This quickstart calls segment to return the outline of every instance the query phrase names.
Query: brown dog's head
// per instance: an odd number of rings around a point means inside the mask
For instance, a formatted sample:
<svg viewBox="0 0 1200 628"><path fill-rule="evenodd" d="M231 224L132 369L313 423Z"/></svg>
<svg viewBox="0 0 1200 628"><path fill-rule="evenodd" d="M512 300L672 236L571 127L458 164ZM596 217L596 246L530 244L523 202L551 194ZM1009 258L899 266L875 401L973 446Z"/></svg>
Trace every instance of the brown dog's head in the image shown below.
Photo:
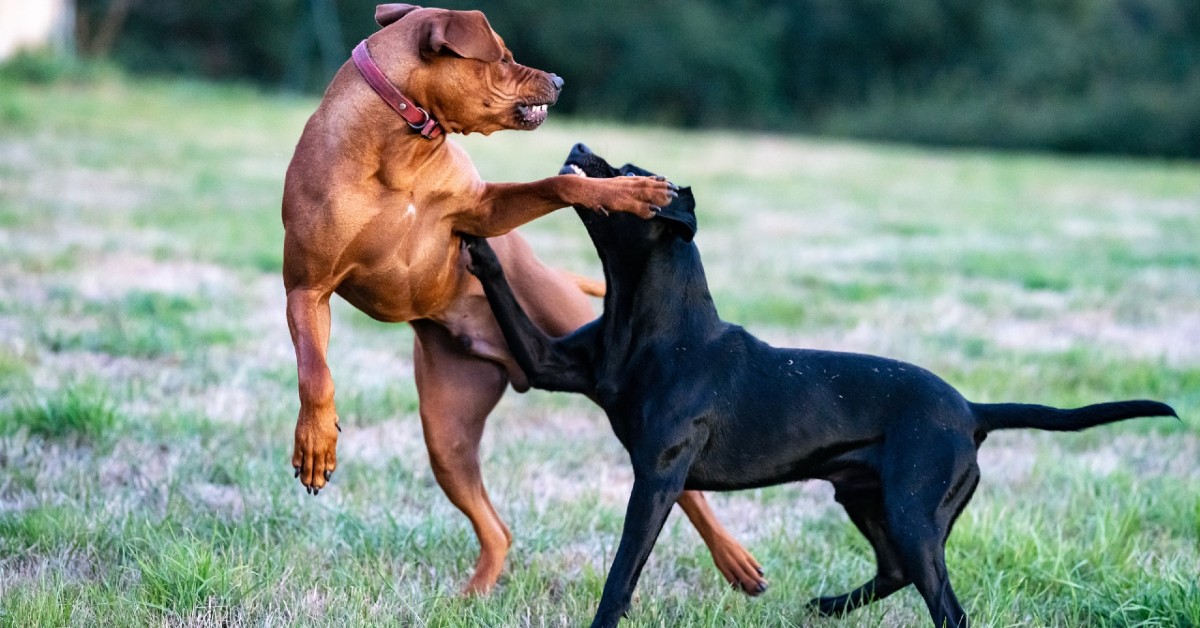
<svg viewBox="0 0 1200 628"><path fill-rule="evenodd" d="M517 64L501 38L492 30L485 16L480 11L455 11L402 4L386 4L377 6L375 19L384 29L372 37L372 53L385 72L406 95L428 111L447 131L463 133L479 132L485 134L504 129L535 129L547 118L547 106L555 103L564 81L555 75Z"/></svg>

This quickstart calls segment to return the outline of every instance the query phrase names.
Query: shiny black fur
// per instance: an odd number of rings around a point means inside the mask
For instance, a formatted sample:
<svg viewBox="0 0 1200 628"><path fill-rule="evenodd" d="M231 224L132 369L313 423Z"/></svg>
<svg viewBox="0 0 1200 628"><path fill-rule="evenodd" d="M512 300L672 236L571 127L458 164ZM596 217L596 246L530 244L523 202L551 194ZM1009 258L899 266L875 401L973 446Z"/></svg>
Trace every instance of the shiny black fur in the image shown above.
<svg viewBox="0 0 1200 628"><path fill-rule="evenodd" d="M696 229L693 197L687 188L658 217L647 221L625 214L603 215L577 208L602 260L608 288L601 317L568 336L554 340L540 331L520 309L486 240L467 238L475 274L480 278L512 352L535 388L589 394L606 412L616 435L630 454L635 478L620 543L592 626L615 626L627 609L639 575L672 506L683 489L734 490L816 478L832 482L837 500L873 547L879 570L873 579L843 596L815 598L811 603L823 614L838 614L885 597L910 584L917 586L936 626L967 626L967 617L951 587L944 559L944 544L954 522L979 483L976 450L991 430L1022 427L1072 431L1128 418L1176 414L1169 406L1148 400L1106 403L1070 410L1023 404L973 404L936 375L911 364L875 356L768 346L738 326L720 321L710 295L698 251L691 241ZM581 145L575 146L562 172L570 173L573 165L594 178L647 173L631 165L616 170Z"/></svg>

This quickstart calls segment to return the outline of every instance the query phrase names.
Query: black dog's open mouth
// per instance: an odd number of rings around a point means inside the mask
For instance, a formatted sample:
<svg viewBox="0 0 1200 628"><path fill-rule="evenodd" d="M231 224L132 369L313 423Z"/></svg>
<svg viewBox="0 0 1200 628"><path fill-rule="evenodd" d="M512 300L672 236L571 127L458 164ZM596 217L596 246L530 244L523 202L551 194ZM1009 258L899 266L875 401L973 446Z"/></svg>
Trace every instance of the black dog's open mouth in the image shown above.
<svg viewBox="0 0 1200 628"><path fill-rule="evenodd" d="M549 103L540 103L536 104L519 104L516 108L516 116L521 126L528 128L535 128L539 126L547 119Z"/></svg>
<svg viewBox="0 0 1200 628"><path fill-rule="evenodd" d="M601 158L588 154L578 160L570 159L563 165L559 172L560 175L574 175L589 178L610 178L622 176L622 172L612 167Z"/></svg>
<svg viewBox="0 0 1200 628"><path fill-rule="evenodd" d="M609 178L621 176L623 172L612 167L606 160L592 152L589 148L582 144L575 144L559 172L560 175L574 175L595 178Z"/></svg>

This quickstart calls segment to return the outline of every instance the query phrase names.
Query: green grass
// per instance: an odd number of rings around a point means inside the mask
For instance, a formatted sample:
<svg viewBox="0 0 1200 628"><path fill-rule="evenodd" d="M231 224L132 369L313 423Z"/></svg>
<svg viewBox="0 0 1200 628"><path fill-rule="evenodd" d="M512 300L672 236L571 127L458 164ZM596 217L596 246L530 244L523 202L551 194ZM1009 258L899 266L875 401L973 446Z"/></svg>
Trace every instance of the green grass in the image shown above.
<svg viewBox="0 0 1200 628"><path fill-rule="evenodd" d="M216 539L198 540L189 535L179 538L174 536L147 539L144 550L135 556L131 569L135 569L140 579L139 597L147 607L169 614L184 617L211 605L223 609L236 607L258 586L265 584L264 574L256 574L249 565L240 563L236 554L225 552L217 553L214 548Z"/></svg>
<svg viewBox="0 0 1200 628"><path fill-rule="evenodd" d="M106 391L95 386L80 385L53 392L44 399L18 399L10 409L0 412L0 434L10 434L22 430L34 435L52 439L74 438L91 442L97 441L109 435L118 422L117 410Z"/></svg>
<svg viewBox="0 0 1200 628"><path fill-rule="evenodd" d="M598 411L584 399L538 392L507 396L492 416L482 455L489 491L516 538L500 588L486 599L459 598L477 552L470 526L442 495L428 467L412 380L412 330L379 323L336 300L330 354L343 428L336 479L316 500L305 496L288 467L297 402L294 358L283 313L279 205L283 172L313 101L195 82L131 81L107 73L32 65L0 73L0 411L0 625L264 625L564 626L589 621L618 539L631 476L626 456ZM773 343L880 353L929 366L974 399L1072 405L1124 397L1153 397L1173 404L1184 418L1134 421L1077 434L1001 433L981 450L983 482L948 543L954 587L980 626L1200 626L1200 258L1200 171L1194 163L913 148L756 135L680 132L562 120L554 116L541 131L461 139L484 177L526 181L553 173L573 142L582 141L617 162L632 161L694 187L699 201L699 244L720 311ZM923 604L911 589L840 620L813 617L803 601L858 585L872 573L870 551L820 482L712 496L717 513L766 567L772 590L751 601L726 588L686 518L673 514L645 570L630 626L907 626L926 622ZM559 212L522 229L543 259L597 277L596 256L572 212Z"/></svg>

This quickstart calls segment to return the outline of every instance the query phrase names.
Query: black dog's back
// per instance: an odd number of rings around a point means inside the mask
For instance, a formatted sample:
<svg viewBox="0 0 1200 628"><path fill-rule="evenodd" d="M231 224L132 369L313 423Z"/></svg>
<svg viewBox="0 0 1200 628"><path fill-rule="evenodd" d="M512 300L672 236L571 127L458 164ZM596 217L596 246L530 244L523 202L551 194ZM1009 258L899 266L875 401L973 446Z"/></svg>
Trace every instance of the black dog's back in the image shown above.
<svg viewBox="0 0 1200 628"><path fill-rule="evenodd" d="M932 372L910 363L865 354L772 347L732 324L723 339L696 353L699 362L722 365L714 390L730 390L723 412L735 413L740 430L728 437L718 431L689 474L687 487L702 490L735 490L811 478L826 478L848 466L859 466L878 472L878 445L894 433L932 426L968 435L976 447L994 430L1028 428L1054 431L1076 431L1126 419L1176 415L1171 407L1156 401L1138 400L1101 403L1074 409L1063 409L1033 404L978 404L967 401L956 389ZM783 442L790 443L782 460L769 454Z"/></svg>
<svg viewBox="0 0 1200 628"><path fill-rule="evenodd" d="M860 466L878 473L879 445L895 430L912 430L909 421L932 422L970 435L976 427L968 403L953 387L926 369L905 362L863 354L772 347L735 325L729 325L709 343L689 347L688 356L675 358L681 372L689 372L689 387L708 392L706 407L691 410L716 416L715 425L736 424L737 430L714 429L703 452L698 456L688 476L687 487L702 490L736 490L812 478L825 478L848 466Z"/></svg>

